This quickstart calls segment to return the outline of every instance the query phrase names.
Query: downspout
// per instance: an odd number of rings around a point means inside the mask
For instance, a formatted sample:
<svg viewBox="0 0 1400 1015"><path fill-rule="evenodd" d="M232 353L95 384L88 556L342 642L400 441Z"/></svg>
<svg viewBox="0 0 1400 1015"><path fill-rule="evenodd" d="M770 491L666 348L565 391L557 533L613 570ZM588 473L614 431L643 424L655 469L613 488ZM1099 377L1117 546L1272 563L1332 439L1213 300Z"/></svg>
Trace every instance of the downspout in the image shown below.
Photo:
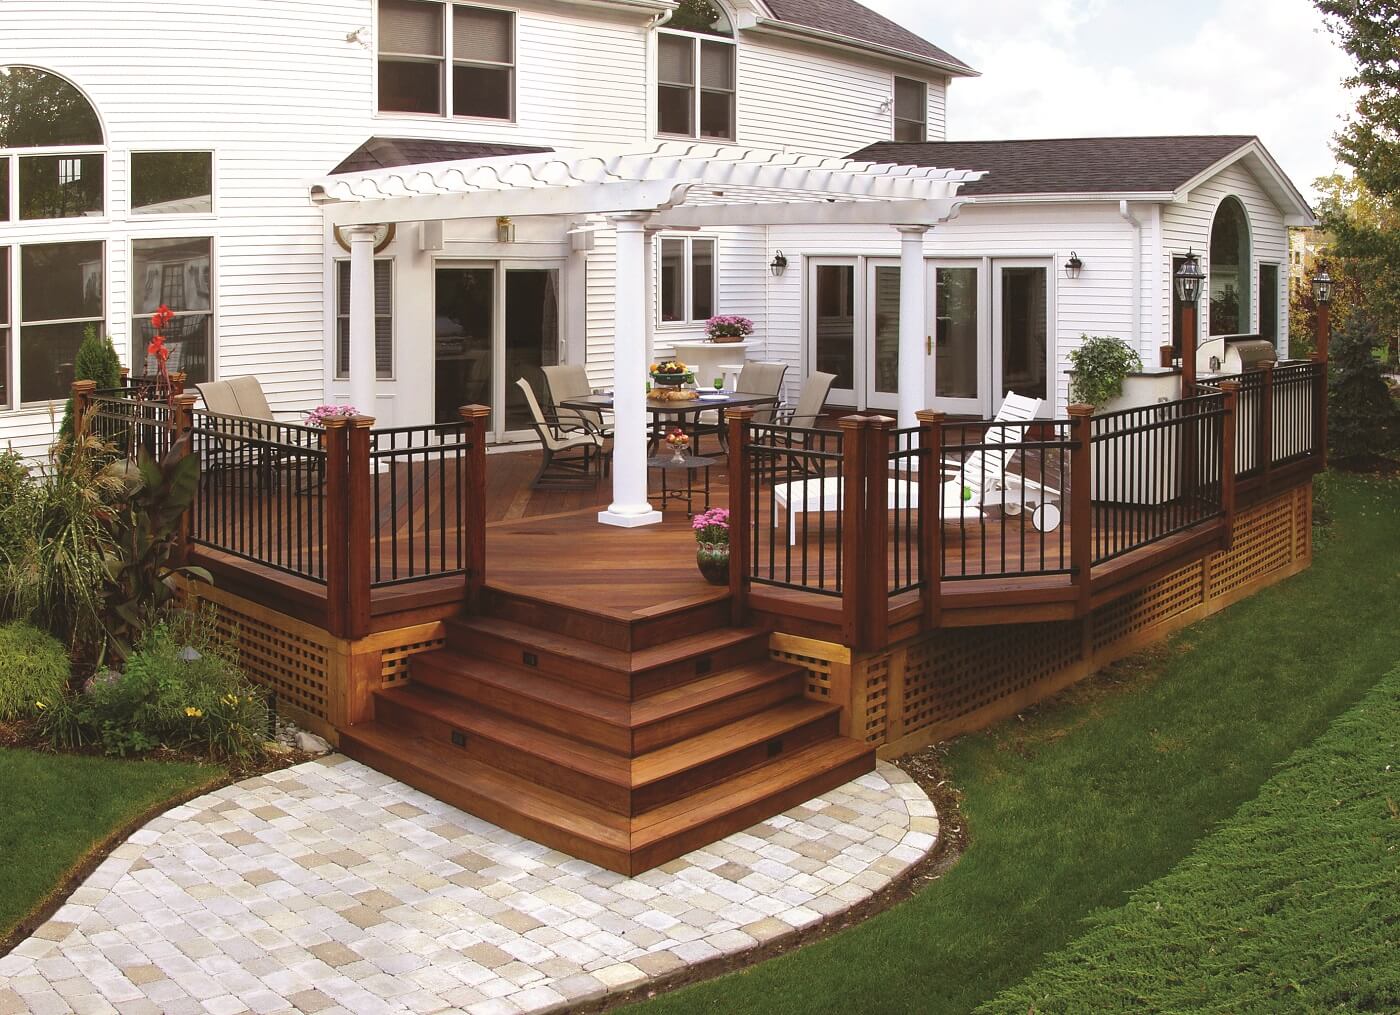
<svg viewBox="0 0 1400 1015"><path fill-rule="evenodd" d="M1132 336L1140 354L1147 353L1143 348L1142 263L1143 244L1142 239L1142 223L1131 213L1128 200L1119 200L1119 215L1133 228L1132 295ZM1155 360L1154 355L1143 355L1144 361L1149 363Z"/></svg>

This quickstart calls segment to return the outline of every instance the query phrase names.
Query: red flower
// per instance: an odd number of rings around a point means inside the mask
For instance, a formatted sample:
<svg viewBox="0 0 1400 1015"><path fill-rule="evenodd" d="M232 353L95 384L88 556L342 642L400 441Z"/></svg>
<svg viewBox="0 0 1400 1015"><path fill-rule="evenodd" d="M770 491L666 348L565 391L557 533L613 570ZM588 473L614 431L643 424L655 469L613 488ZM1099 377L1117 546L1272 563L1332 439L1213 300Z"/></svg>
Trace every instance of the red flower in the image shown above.
<svg viewBox="0 0 1400 1015"><path fill-rule="evenodd" d="M157 330L165 328L173 320L175 315L168 305L162 304L152 316L152 324Z"/></svg>
<svg viewBox="0 0 1400 1015"><path fill-rule="evenodd" d="M148 354L156 357L161 364L166 363L170 354L170 350L165 346L163 336L157 333L147 348Z"/></svg>

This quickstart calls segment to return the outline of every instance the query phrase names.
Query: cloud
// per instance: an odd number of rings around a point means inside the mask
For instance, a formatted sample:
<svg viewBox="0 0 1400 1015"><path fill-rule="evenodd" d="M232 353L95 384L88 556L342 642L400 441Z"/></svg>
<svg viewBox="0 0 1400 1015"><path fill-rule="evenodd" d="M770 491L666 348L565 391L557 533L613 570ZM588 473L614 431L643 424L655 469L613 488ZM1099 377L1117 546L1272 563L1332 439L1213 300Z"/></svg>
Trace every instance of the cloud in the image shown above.
<svg viewBox="0 0 1400 1015"><path fill-rule="evenodd" d="M948 137L964 139L1187 133L1257 133L1305 194L1315 178L1334 170L1330 139L1354 104L1340 83L1351 65L1326 32L1319 14L1308 0L1229 0L1149 6L1128 0L991 0L946 0L935 6L919 0L866 0L870 4L975 66L984 76L954 81L949 94Z"/></svg>

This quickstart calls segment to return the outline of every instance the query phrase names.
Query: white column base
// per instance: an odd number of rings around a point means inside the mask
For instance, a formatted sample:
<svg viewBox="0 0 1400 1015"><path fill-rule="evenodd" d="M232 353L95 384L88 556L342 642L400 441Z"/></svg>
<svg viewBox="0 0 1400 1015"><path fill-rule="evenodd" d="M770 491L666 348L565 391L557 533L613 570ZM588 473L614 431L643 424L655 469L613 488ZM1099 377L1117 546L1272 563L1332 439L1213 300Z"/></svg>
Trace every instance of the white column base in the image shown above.
<svg viewBox="0 0 1400 1015"><path fill-rule="evenodd" d="M625 528L635 528L661 524L663 520L662 512L651 509L649 505L641 512L620 510L615 506L599 513L598 520L601 524Z"/></svg>

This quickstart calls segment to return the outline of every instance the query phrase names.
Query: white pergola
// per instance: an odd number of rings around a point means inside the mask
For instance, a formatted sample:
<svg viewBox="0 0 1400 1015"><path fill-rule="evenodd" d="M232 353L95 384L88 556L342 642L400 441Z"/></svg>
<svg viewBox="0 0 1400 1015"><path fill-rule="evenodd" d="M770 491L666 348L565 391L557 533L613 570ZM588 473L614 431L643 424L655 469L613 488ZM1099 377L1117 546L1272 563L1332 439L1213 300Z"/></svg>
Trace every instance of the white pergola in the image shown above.
<svg viewBox="0 0 1400 1015"><path fill-rule="evenodd" d="M871 163L718 145L668 143L643 151L575 151L464 160L329 177L312 187L312 197L351 245L350 391L353 404L373 405L375 387L373 265L375 227L386 223L559 216L562 230L581 218L603 218L616 232L613 500L599 521L630 528L660 522L647 497L647 435L644 379L647 375L647 231L725 226L834 225L889 225L901 234L901 273L899 383L899 425L912 427L922 402L926 307L924 236L930 228L955 216L963 200L956 196L961 184L982 177L979 172Z"/></svg>

